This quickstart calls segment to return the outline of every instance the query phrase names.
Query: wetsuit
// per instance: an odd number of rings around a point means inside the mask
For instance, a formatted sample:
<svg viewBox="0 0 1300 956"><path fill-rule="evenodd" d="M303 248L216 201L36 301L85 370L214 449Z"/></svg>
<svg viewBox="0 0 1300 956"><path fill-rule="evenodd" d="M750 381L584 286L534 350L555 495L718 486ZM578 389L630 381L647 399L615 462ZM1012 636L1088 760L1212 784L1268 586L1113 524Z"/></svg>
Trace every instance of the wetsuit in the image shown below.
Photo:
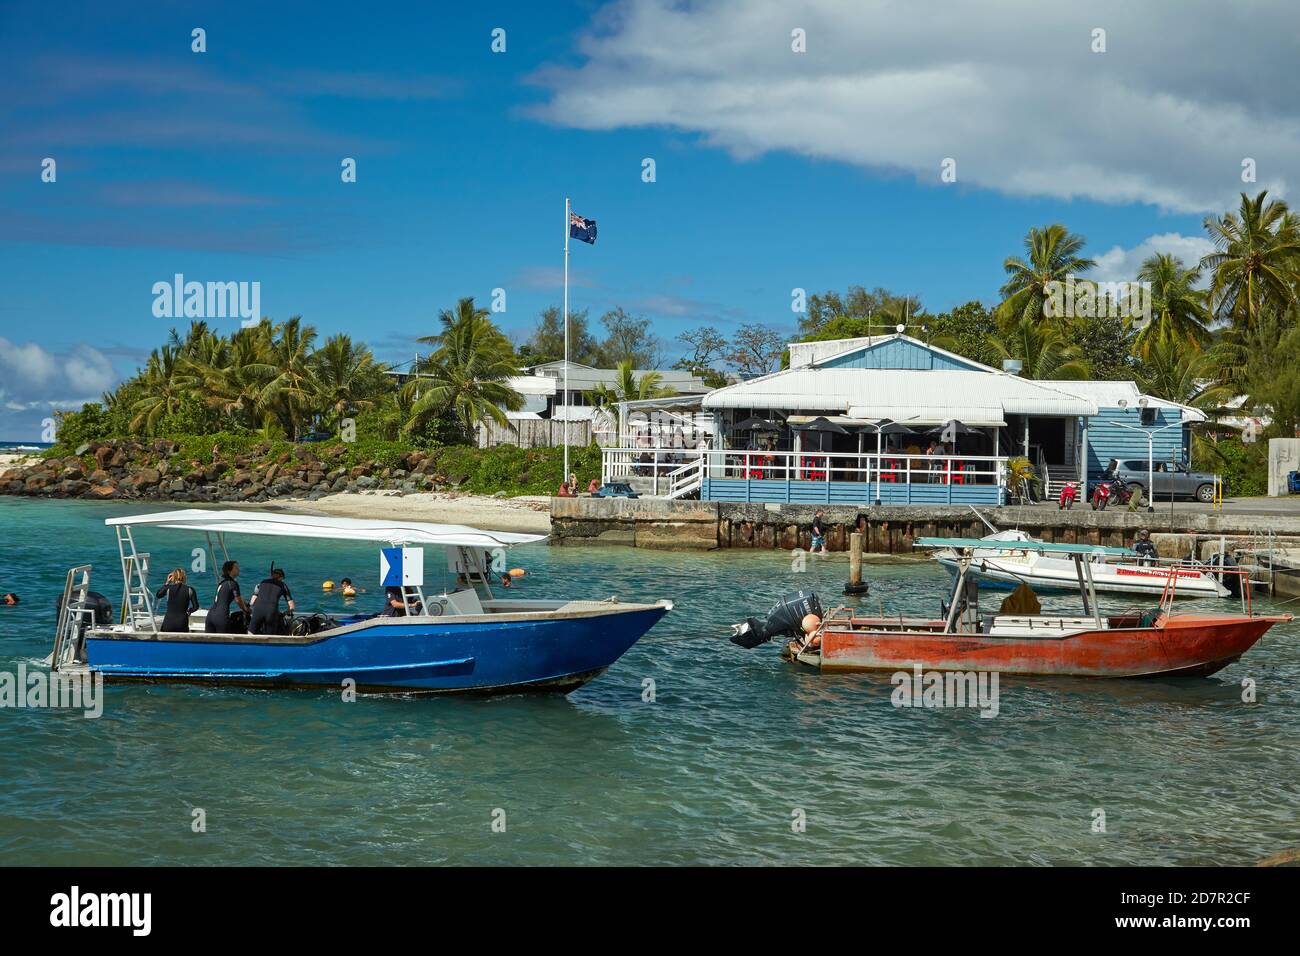
<svg viewBox="0 0 1300 956"><path fill-rule="evenodd" d="M283 634L282 617L279 611L279 602L282 596L286 602L292 600L290 591L283 581L270 576L258 584L254 592L249 632L255 634Z"/></svg>
<svg viewBox="0 0 1300 956"><path fill-rule="evenodd" d="M209 633L236 633L244 631L242 626L236 630L232 625L231 605L240 594L239 586L233 578L223 576L218 586L215 602L208 610L205 622L205 631ZM242 611L238 611L238 618L243 619Z"/></svg>
<svg viewBox="0 0 1300 956"><path fill-rule="evenodd" d="M162 625L162 631L180 633L189 631L189 615L198 609L199 602L194 588L185 584L175 583L162 586L156 593L157 598L166 600L166 610Z"/></svg>
<svg viewBox="0 0 1300 956"><path fill-rule="evenodd" d="M391 586L386 588L386 604L384 616L406 616L405 598L402 587ZM392 607L392 601L398 601L402 606L398 607Z"/></svg>
<svg viewBox="0 0 1300 956"><path fill-rule="evenodd" d="M1133 549L1139 557L1139 563L1146 565L1154 563L1159 557L1157 550L1154 545L1150 540L1140 540L1134 543Z"/></svg>

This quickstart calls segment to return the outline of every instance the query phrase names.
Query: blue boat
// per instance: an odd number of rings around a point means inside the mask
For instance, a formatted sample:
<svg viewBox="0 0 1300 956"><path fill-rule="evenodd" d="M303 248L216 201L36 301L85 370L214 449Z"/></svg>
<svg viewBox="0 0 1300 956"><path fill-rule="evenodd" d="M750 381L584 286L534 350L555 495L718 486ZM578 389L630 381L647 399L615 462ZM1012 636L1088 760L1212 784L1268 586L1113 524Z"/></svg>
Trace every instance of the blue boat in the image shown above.
<svg viewBox="0 0 1300 956"><path fill-rule="evenodd" d="M464 526L250 512L190 509L106 520L117 532L123 584L119 623L104 620L91 587L91 565L68 571L50 665L58 671L82 669L112 680L159 681L271 687L326 688L385 693L510 693L528 691L571 692L607 669L672 608L671 602L629 603L613 599L560 601L495 597L488 570L511 546L544 540L546 536L484 531ZM136 550L132 529L143 526L205 533L215 566L218 547L224 556L227 533L378 543L411 554L399 587L412 613L402 616L297 617L285 634L213 633L203 630L202 612L191 616L187 632L163 632L149 583L149 555ZM427 545L449 550L458 586L425 596L421 549Z"/></svg>

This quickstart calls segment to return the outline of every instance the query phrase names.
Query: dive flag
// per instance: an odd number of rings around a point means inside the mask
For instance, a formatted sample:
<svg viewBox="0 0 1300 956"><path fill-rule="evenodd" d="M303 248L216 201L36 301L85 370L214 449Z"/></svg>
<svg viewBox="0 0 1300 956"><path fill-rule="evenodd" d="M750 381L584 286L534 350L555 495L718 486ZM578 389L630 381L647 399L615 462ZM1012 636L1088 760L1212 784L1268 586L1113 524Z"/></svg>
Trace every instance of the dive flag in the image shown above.
<svg viewBox="0 0 1300 956"><path fill-rule="evenodd" d="M597 224L595 220L586 219L571 212L569 232L570 237L595 245L597 234Z"/></svg>

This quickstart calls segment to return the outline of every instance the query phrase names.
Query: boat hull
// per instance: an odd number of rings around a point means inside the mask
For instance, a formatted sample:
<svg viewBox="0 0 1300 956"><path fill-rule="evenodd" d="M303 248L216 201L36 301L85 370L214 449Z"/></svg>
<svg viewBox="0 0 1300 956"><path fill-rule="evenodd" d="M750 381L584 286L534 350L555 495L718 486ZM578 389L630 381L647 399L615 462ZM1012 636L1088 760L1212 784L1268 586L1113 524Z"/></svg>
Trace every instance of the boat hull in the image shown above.
<svg viewBox="0 0 1300 956"><path fill-rule="evenodd" d="M967 571L967 576L979 581L981 587L1012 589L1024 582L1039 593L1073 593L1078 591L1077 573L1072 562L1041 558L1031 555L1027 558L987 557L977 555L971 559ZM1167 584L1170 570L1157 566L1096 564L1091 567L1094 589L1099 592L1161 596ZM1182 598L1217 598L1229 596L1229 591L1210 574L1192 568L1179 568L1174 571L1177 577L1176 596ZM936 555L936 560L955 575L958 569L958 558L954 555Z"/></svg>
<svg viewBox="0 0 1300 956"><path fill-rule="evenodd" d="M872 630L870 622L862 621L863 626L841 627L832 620L823 628L820 653L804 651L796 659L827 671L908 670L916 666L932 671L994 671L1011 674L1113 678L1211 674L1238 659L1274 624L1290 617L1250 617L1233 615L1181 614L1159 620L1154 626L1123 626L1053 634L1049 628L1040 628L1042 636L962 634L943 634L937 621L934 632Z"/></svg>
<svg viewBox="0 0 1300 956"><path fill-rule="evenodd" d="M86 637L87 666L111 680L158 681L268 687L341 688L350 679L358 691L412 693L502 693L532 691L568 693L605 671L669 610L666 605L645 605L552 617L525 614L468 616L459 620L435 618L378 618L305 638L204 634L153 634L96 630Z"/></svg>

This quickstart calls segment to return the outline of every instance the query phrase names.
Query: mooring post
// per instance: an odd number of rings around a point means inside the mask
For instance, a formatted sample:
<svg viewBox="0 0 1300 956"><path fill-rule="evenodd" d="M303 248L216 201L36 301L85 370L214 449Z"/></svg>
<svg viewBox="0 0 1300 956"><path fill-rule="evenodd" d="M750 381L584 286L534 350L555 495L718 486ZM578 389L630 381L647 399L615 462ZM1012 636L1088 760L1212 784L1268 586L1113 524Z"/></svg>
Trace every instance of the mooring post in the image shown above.
<svg viewBox="0 0 1300 956"><path fill-rule="evenodd" d="M864 535L860 532L855 531L850 534L849 557L850 572L849 580L844 589L845 595L866 594L869 586L862 581L862 563L864 539Z"/></svg>

